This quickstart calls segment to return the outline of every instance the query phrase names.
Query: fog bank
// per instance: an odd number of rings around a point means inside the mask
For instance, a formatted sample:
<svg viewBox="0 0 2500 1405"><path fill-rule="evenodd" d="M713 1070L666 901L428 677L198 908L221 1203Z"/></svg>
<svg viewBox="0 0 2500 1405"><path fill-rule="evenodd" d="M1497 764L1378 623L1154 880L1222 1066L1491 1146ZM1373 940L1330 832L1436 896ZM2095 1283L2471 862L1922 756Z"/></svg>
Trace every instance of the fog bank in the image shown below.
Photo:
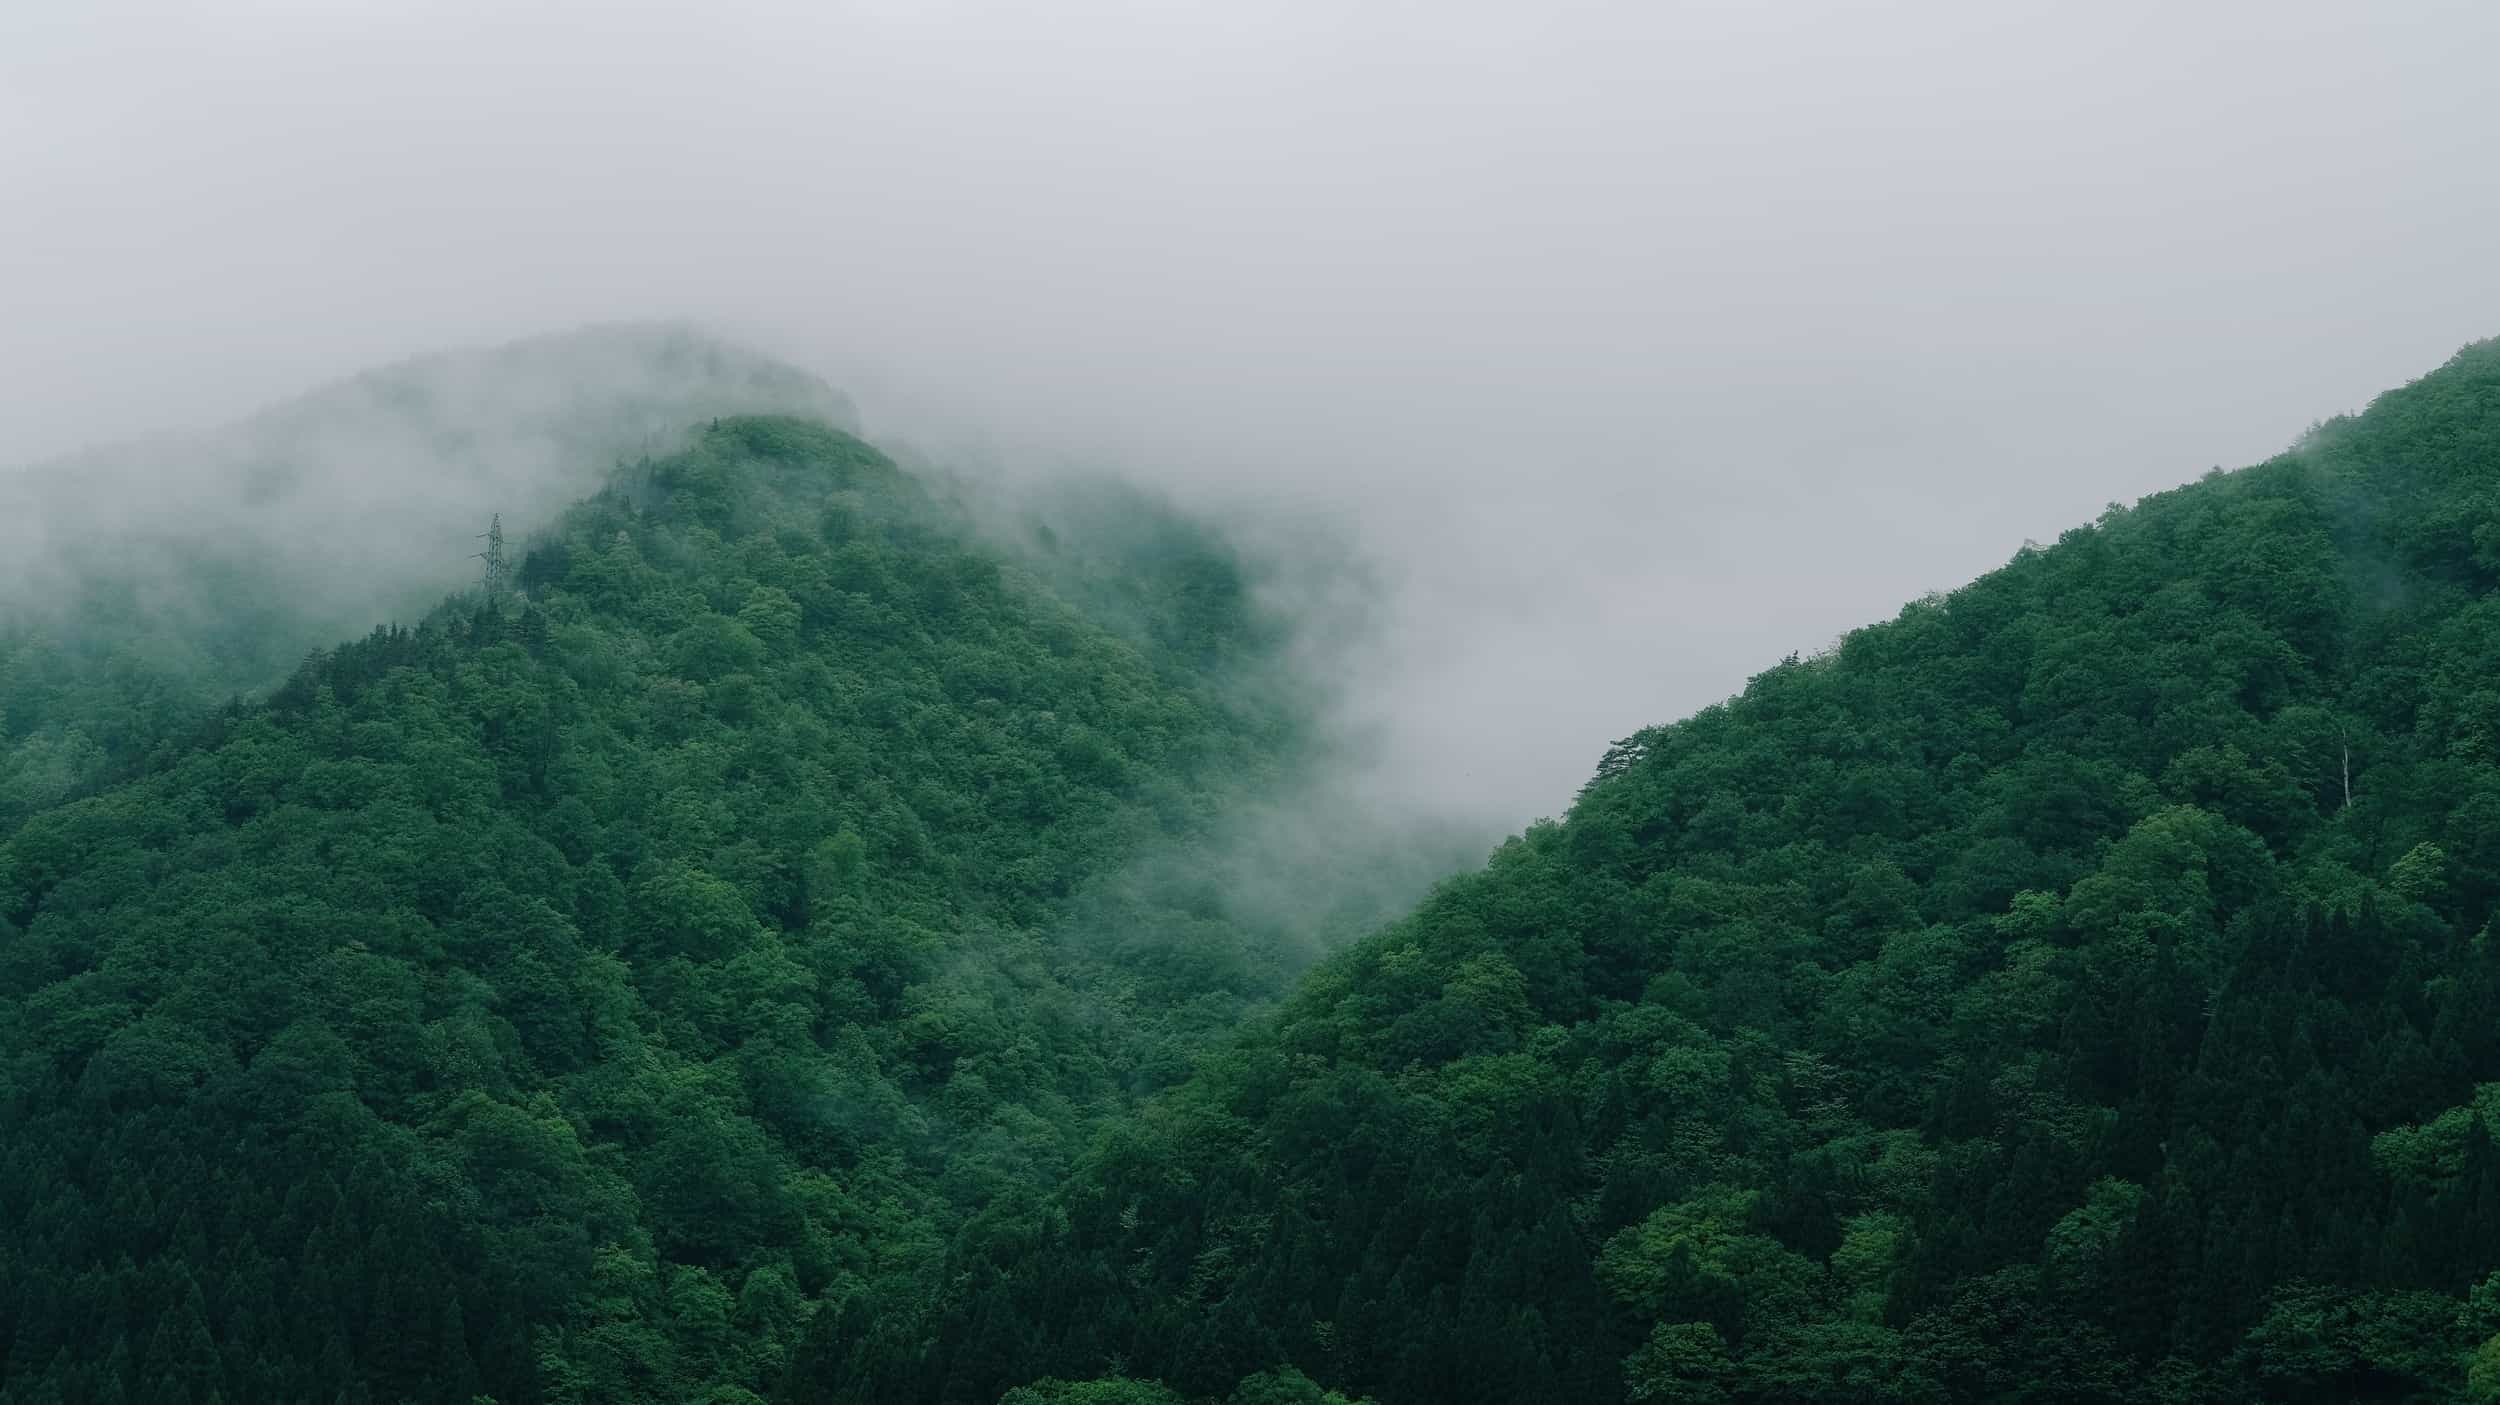
<svg viewBox="0 0 2500 1405"><path fill-rule="evenodd" d="M1723 696L1754 671L2138 494L2267 453L2500 326L2488 66L2500 11L2477 5L1653 5L649 4L32 0L0 18L0 462L216 420L410 352L628 318L690 316L754 339L850 391L871 434L1023 465L1117 467L1202 505L1334 523L1390 585L1390 628L1344 668L1404 794L1499 829L1562 806L1609 739Z"/></svg>

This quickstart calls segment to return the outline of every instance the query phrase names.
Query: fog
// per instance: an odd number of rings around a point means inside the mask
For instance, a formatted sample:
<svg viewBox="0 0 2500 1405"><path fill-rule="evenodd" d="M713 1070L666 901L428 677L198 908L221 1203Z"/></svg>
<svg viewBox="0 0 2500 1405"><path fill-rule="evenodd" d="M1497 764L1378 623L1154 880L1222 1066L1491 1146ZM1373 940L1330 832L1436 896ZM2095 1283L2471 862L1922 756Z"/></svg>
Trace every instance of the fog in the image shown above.
<svg viewBox="0 0 2500 1405"><path fill-rule="evenodd" d="M1729 694L1750 674L2139 494L2263 456L2500 328L2500 112L2489 100L2500 8L2482 4L1431 4L471 3L467 0L17 0L0 8L0 463L229 418L379 362L598 321L683 316L747 337L842 386L873 436L1006 465L1116 467L1211 511L1333 523L1391 592L1377 644L1341 661L1356 721L1384 738L1382 783L1435 810L1503 829L1563 806L1609 740Z"/></svg>

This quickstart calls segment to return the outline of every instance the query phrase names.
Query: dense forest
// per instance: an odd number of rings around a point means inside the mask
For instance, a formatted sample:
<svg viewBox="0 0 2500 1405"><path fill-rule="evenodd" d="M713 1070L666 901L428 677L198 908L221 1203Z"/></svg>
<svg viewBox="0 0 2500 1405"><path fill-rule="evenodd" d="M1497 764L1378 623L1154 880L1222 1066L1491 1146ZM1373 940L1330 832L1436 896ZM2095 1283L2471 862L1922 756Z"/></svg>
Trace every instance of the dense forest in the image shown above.
<svg viewBox="0 0 2500 1405"><path fill-rule="evenodd" d="M186 711L179 669L122 666L39 625L9 634L9 705L80 730L91 751L0 842L0 1400L31 1401L737 1401L773 1387L812 1314L925 1272L963 1221L1006 1192L1057 1185L1104 1116L1183 1076L1193 1053L1280 989L1303 947L1231 912L1206 881L1222 815L1258 797L1310 741L1291 689L1260 676L1280 641L1222 540L1129 499L1124 539L1071 539L1055 548L1110 575L1076 601L984 540L922 483L846 432L793 419L713 421L684 452L636 464L428 618L311 655L260 700ZM23 771L46 735L30 725L4 755ZM115 727L98 701L146 699Z"/></svg>
<svg viewBox="0 0 2500 1405"><path fill-rule="evenodd" d="M360 635L380 621L412 621L478 574L469 554L498 513L524 535L604 484L614 464L680 448L690 427L740 413L791 414L856 429L850 401L814 377L769 357L674 324L621 324L412 359L332 383L229 426L110 445L0 473L0 826L86 790L161 744L178 744L203 705L266 692L311 652Z"/></svg>
<svg viewBox="0 0 2500 1405"><path fill-rule="evenodd" d="M1437 1405L1441 1402L2500 1401L2500 343L2485 343L2266 463L2145 499L1606 752L1576 803L1356 939L1227 900L1224 823L1321 756L1316 707L1238 549L1148 502L1105 492L1012 550L949 496L841 429L793 417L726 415L515 543L509 571L219 705L57 628L1 636L0 933L0 1402L921 1402L956 1405Z"/></svg>
<svg viewBox="0 0 2500 1405"><path fill-rule="evenodd" d="M2500 473L2500 344L2485 343L2269 462L2117 508L1970 585L1761 674L1734 700L1616 745L1565 819L1536 826L1304 980L1286 1007L1098 1142L1057 1195L989 1207L915 1290L816 1318L786 1388L790 1400L1148 1402L1219 1399L1257 1371L1265 1399L1318 1400L1321 1386L1386 1402L2443 1401L2500 1399Z"/></svg>

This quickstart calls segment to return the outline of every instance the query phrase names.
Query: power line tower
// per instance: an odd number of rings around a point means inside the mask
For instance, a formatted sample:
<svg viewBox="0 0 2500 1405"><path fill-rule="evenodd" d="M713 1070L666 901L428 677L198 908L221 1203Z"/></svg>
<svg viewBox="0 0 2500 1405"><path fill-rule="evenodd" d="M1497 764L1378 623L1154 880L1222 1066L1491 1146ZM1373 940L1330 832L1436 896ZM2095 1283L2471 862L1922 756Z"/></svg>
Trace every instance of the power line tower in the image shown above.
<svg viewBox="0 0 2500 1405"><path fill-rule="evenodd" d="M478 535L487 542L486 550L473 555L484 563L481 587L490 596L500 596L507 588L508 566L504 553L504 539L499 512L493 516L489 532Z"/></svg>

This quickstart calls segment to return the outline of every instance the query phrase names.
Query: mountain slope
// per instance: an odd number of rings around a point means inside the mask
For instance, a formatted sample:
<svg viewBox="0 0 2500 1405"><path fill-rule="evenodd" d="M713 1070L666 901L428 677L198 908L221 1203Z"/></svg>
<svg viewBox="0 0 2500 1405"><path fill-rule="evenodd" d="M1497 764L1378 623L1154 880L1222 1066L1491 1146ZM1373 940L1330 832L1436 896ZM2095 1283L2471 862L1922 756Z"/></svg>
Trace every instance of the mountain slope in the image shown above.
<svg viewBox="0 0 2500 1405"><path fill-rule="evenodd" d="M311 651L393 619L413 618L479 573L472 556L497 513L518 539L602 484L613 464L679 448L689 427L726 414L790 413L856 429L850 402L812 375L681 326L626 324L408 360L327 386L227 427L99 449L0 472L0 823L85 790L167 738L200 704L275 686Z"/></svg>
<svg viewBox="0 0 2500 1405"><path fill-rule="evenodd" d="M1566 819L1536 826L1398 922L1313 972L1279 1016L1107 1137L1047 1210L976 1220L918 1297L818 1321L788 1399L984 1401L1035 1377L1133 1376L1206 1400L1280 1362L1391 1405L1431 1402L2457 1400L2500 1390L2500 798L2500 348L2485 343L2268 463L2150 498L1751 683L1740 697L1616 746Z"/></svg>
<svg viewBox="0 0 2500 1405"><path fill-rule="evenodd" d="M787 418L723 418L680 453L630 467L516 556L511 591L458 596L421 623L318 652L268 697L168 729L128 778L0 831L0 1401L736 1401L776 1377L812 1310L920 1270L967 1214L1062 1177L1100 1118L1184 1069L1190 1053L1282 984L1287 957L1182 885L1218 814L1284 772L1306 740L1287 694L1232 686L1270 645L1230 551L1173 525L1135 576L1140 639L1105 630L1001 557L893 463L840 430Z"/></svg>

